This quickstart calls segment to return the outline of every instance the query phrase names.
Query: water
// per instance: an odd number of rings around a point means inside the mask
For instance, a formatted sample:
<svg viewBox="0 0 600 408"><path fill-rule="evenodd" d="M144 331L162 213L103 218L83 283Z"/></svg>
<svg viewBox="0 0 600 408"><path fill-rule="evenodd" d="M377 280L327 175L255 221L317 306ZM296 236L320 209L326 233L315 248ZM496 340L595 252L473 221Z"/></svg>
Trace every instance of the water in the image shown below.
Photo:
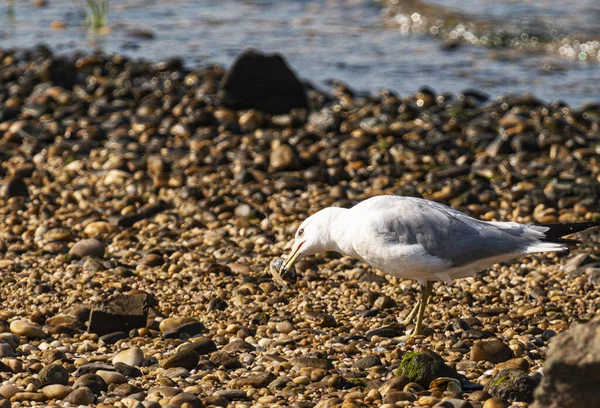
<svg viewBox="0 0 600 408"><path fill-rule="evenodd" d="M104 35L89 35L82 25L83 19L76 2L51 0L45 8L35 8L30 1L16 2L10 14L5 4L0 3L0 48L24 48L43 42L58 52L89 51L96 48L151 60L161 60L180 55L189 67L216 63L228 66L245 47L252 47L269 52L280 51L300 76L325 89L327 79L338 78L357 90L372 91L387 88L406 95L426 84L439 92L458 92L472 87L494 95L530 92L546 101L561 100L575 106L587 100L600 100L600 64L594 51L596 36L600 39L600 4L593 0L579 0L573 4L560 4L547 0L494 2L487 0L468 2L456 0L433 0L423 8L423 4L415 1L389 1L398 5L389 6L370 0L192 0L153 1L131 0L112 1L109 22L111 32ZM472 38L481 39L490 32L509 31L519 38L505 47L497 48L475 45L462 45L450 50L444 44L457 25L466 27ZM154 39L141 39L130 34L137 28L154 33ZM532 41L521 42L522 34L539 37L540 47L531 47ZM67 24L66 30L53 30L50 24L59 20ZM433 25L448 29L443 36L430 34ZM585 60L578 58L582 45L590 44ZM424 24L427 10L434 10L428 26ZM414 13L422 13L423 20L413 21ZM402 23L407 17L410 23L408 29Z"/></svg>

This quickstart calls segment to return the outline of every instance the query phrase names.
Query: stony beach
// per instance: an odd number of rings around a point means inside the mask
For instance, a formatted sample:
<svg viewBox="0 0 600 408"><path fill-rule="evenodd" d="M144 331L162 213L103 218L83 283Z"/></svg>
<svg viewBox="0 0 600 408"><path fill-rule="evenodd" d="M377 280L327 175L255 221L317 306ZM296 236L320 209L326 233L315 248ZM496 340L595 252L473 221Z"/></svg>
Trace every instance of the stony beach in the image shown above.
<svg viewBox="0 0 600 408"><path fill-rule="evenodd" d="M25 51L0 51L0 408L28 406L170 407L402 407L425 406L473 408L528 407L536 397L547 402L586 394L588 385L560 397L539 386L553 339L600 314L600 264L598 232L579 236L584 242L567 254L537 254L448 285L436 284L422 336L409 336L413 327L400 324L418 297L418 284L388 277L359 262L330 253L299 262L297 283L281 286L270 275L269 264L286 253L296 228L305 217L326 206L348 206L377 194L400 194L438 201L485 220L550 223L600 220L600 104L570 107L559 102L545 103L529 95L491 99L475 89L451 96L425 87L412 96L385 91L367 96L335 81L328 93L308 86L305 97L292 78L272 86L289 90L280 99L248 100L235 93L236 81L220 66L188 71L178 59L158 63L131 61L122 56L86 55L59 58L43 47Z"/></svg>

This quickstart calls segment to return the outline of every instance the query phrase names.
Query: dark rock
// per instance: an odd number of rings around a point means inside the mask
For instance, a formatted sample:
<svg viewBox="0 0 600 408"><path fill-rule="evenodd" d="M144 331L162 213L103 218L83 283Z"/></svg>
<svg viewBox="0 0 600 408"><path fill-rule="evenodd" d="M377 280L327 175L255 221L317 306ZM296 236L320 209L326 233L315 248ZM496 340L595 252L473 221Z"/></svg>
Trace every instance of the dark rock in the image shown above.
<svg viewBox="0 0 600 408"><path fill-rule="evenodd" d="M186 378L190 376L191 374L189 370L183 367L171 367L173 368L166 369L162 374L164 377L173 379L180 378Z"/></svg>
<svg viewBox="0 0 600 408"><path fill-rule="evenodd" d="M69 378L69 374L67 370L62 366L58 364L50 364L43 368L39 373L39 379L42 384L42 386L54 384L67 385Z"/></svg>
<svg viewBox="0 0 600 408"><path fill-rule="evenodd" d="M486 340L479 340L475 341L471 350L471 360L476 362L484 360L494 363L500 363L513 358L513 353L510 347L497 338Z"/></svg>
<svg viewBox="0 0 600 408"><path fill-rule="evenodd" d="M189 322L165 332L162 334L163 339L176 338L180 338L182 334L189 336L193 336L201 333L207 330L202 323L198 322Z"/></svg>
<svg viewBox="0 0 600 408"><path fill-rule="evenodd" d="M270 154L269 165L271 170L273 171L294 170L299 168L299 160L295 151L292 146L285 144L281 144L281 145L274 147Z"/></svg>
<svg viewBox="0 0 600 408"><path fill-rule="evenodd" d="M28 197L29 193L27 184L19 177L10 177L5 183L0 191L0 195L6 198L19 197Z"/></svg>
<svg viewBox="0 0 600 408"><path fill-rule="evenodd" d="M365 370L372 367L382 365L382 363L378 356L372 355L371 355L363 357L356 362L355 367L361 370Z"/></svg>
<svg viewBox="0 0 600 408"><path fill-rule="evenodd" d="M382 295L376 299L373 305L375 309L376 308L381 310L389 308L397 306L396 305L396 303L391 297L386 295Z"/></svg>
<svg viewBox="0 0 600 408"><path fill-rule="evenodd" d="M223 366L227 369L238 368L242 366L239 360L232 354L228 353L224 351L218 351L211 354L209 358L209 361L216 366Z"/></svg>
<svg viewBox="0 0 600 408"><path fill-rule="evenodd" d="M246 386L250 386L257 389L264 388L270 384L270 383L276 379L276 377L273 373L267 372L259 373L246 377L240 378L236 381L236 385L241 388Z"/></svg>
<svg viewBox="0 0 600 408"><path fill-rule="evenodd" d="M391 338L399 336L403 334L404 330L403 331L404 326L400 325L394 325L392 326L383 327L381 328L372 330L366 333L367 338L371 339L371 337L376 336L387 338Z"/></svg>
<svg viewBox="0 0 600 408"><path fill-rule="evenodd" d="M187 407L194 408L202 408L203 404L202 403L197 396L191 393L187 392L183 392L176 395L169 400L169 405L181 406L185 403Z"/></svg>
<svg viewBox="0 0 600 408"><path fill-rule="evenodd" d="M113 333L107 334L100 337L99 339L106 344L115 344L117 341L128 338L128 334L122 331L118 331Z"/></svg>
<svg viewBox="0 0 600 408"><path fill-rule="evenodd" d="M76 406L93 404L95 400L95 396L93 391L85 387L80 388L76 389L67 396L64 401L71 404Z"/></svg>
<svg viewBox="0 0 600 408"><path fill-rule="evenodd" d="M132 226L137 222L151 217L161 212L166 210L170 207L165 201L160 201L155 204L148 204L141 207L138 213L129 214L125 215L120 218L116 221L117 226L126 228Z"/></svg>
<svg viewBox="0 0 600 408"><path fill-rule="evenodd" d="M148 310L147 297L143 294L136 294L132 295L118 295L112 299L104 302L93 309L91 313L88 331L94 333L101 335L112 333L119 331L128 332L132 329L145 327L147 322Z"/></svg>
<svg viewBox="0 0 600 408"><path fill-rule="evenodd" d="M213 395L227 399L229 401L236 400L240 400L247 399L248 397L246 392L242 390L233 390L223 389L225 390L220 390L216 391Z"/></svg>
<svg viewBox="0 0 600 408"><path fill-rule="evenodd" d="M255 347L252 345L242 340L236 340L229 343L222 348L222 351L230 352L249 351L254 351Z"/></svg>
<svg viewBox="0 0 600 408"><path fill-rule="evenodd" d="M510 401L533 402L533 392L539 382L519 369L505 369L497 373L484 388L486 392L495 397L503 398Z"/></svg>
<svg viewBox="0 0 600 408"><path fill-rule="evenodd" d="M182 344L178 349L185 350L192 350L201 355L205 355L217 351L217 347L213 340L205 337L192 338L188 343Z"/></svg>
<svg viewBox="0 0 600 408"><path fill-rule="evenodd" d="M176 367L182 367L190 370L196 367L199 361L199 354L192 350L184 350L180 349L161 362L161 366L165 369Z"/></svg>
<svg viewBox="0 0 600 408"><path fill-rule="evenodd" d="M224 77L219 92L219 98L224 105L234 109L255 109L275 114L286 113L295 108L308 108L308 102L305 92L304 86L289 67L282 56L278 54L266 55L253 50L246 50L238 57Z"/></svg>
<svg viewBox="0 0 600 408"><path fill-rule="evenodd" d="M292 362L296 365L300 367L306 367L319 368L325 370L329 370L334 368L333 364L330 360L325 358L311 357L298 357Z"/></svg>
<svg viewBox="0 0 600 408"><path fill-rule="evenodd" d="M142 376L143 374L140 369L136 368L138 367L133 367L121 362L118 362L114 364L114 366L115 370L121 374L125 375L127 377L137 378Z"/></svg>
<svg viewBox="0 0 600 408"><path fill-rule="evenodd" d="M225 398L221 396L211 395L212 396L203 397L201 400L205 407L206 406L227 407L229 403L229 401Z"/></svg>
<svg viewBox="0 0 600 408"><path fill-rule="evenodd" d="M74 389L83 388L81 387L87 388L97 395L104 391L105 393L108 389L108 386L102 377L96 374L91 373L83 375L76 380L73 386Z"/></svg>
<svg viewBox="0 0 600 408"><path fill-rule="evenodd" d="M89 363L78 368L73 375L75 376L73 377L80 377L86 374L93 373L100 370L107 371L115 371L114 367L110 365L97 363Z"/></svg>
<svg viewBox="0 0 600 408"><path fill-rule="evenodd" d="M539 408L580 407L597 407L600 400L600 353L600 316L585 324L580 324L569 330L559 334L551 340L548 353L548 357L544 366L544 376L540 385L535 392L535 402L534 407Z"/></svg>
<svg viewBox="0 0 600 408"><path fill-rule="evenodd" d="M112 391L116 394L122 396L128 396L132 394L139 393L144 391L145 390L132 384L124 383L119 385Z"/></svg>
<svg viewBox="0 0 600 408"><path fill-rule="evenodd" d="M461 381L461 376L452 368L446 364L441 357L430 351L422 353L407 352L404 356L397 371L397 375L403 375L413 381L428 389L430 383L437 378L442 377L446 377L455 378Z"/></svg>

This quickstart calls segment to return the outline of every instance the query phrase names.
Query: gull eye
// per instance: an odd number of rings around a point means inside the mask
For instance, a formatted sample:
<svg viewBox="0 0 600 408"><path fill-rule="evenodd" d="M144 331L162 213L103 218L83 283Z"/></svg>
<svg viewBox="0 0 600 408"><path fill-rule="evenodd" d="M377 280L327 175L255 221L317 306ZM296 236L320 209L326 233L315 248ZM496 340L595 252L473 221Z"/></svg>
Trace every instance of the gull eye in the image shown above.
<svg viewBox="0 0 600 408"><path fill-rule="evenodd" d="M302 229L298 230L298 234L297 232L298 237L302 237L304 234L304 229Z"/></svg>

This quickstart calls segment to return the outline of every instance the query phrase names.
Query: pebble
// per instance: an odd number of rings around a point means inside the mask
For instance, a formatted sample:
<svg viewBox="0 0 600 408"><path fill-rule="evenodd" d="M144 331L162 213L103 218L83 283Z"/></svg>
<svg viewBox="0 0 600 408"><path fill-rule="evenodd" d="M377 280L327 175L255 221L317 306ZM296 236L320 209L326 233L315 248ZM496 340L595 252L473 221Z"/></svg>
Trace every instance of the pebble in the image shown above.
<svg viewBox="0 0 600 408"><path fill-rule="evenodd" d="M64 385L56 384L48 385L42 388L41 391L46 397L47 399L52 400L54 399L61 400L65 399L73 390L71 388Z"/></svg>
<svg viewBox="0 0 600 408"><path fill-rule="evenodd" d="M10 400L16 393L21 392L20 388L12 384L3 384L5 385L0 385L0 395L6 399Z"/></svg>
<svg viewBox="0 0 600 408"><path fill-rule="evenodd" d="M85 387L81 387L74 390L68 396L64 398L64 402L66 402L77 406L80 405L84 405L93 404L96 398L93 392L89 388Z"/></svg>
<svg viewBox="0 0 600 408"><path fill-rule="evenodd" d="M43 385L53 385L51 384L67 385L69 381L69 374L67 370L62 366L58 364L51 364L46 366L40 371L38 375L39 379Z"/></svg>
<svg viewBox="0 0 600 408"><path fill-rule="evenodd" d="M272 113L255 106L241 110L225 102L224 82L227 71L219 66L185 67L179 58L161 62L136 61L121 55L55 55L43 46L29 51L0 51L0 202L0 243L3 307L0 312L1 408L20 392L51 399L82 397L73 402L125 407L182 405L281 406L425 406L481 406L492 397L511 398L509 394L472 391L489 383L504 369L516 369L537 384L551 345L575 322L590 320L599 313L594 289L598 247L591 239L566 254L532 254L515 262L495 266L471 279L457 279L451 286L436 282L423 336L409 337L410 329L398 323L398 311L409 311L419 293L416 282L383 276L359 262L329 253L303 259L279 286L270 274L289 251L289 241L305 217L328 205L346 207L378 193L434 198L481 219L526 222L594 221L600 219L597 152L599 119L597 103L574 107L518 96L503 96L486 101L473 92L452 95L428 89L402 96L390 91L368 94L352 90L348 84L333 83L330 91L299 88L303 103L286 112L271 98L261 101ZM401 376L404 356L428 351L436 376ZM97 252L73 253L88 239L96 240ZM43 385L55 370L62 384ZM197 397L188 401L172 398L183 391ZM170 389L169 395L149 392L160 385ZM454 369L466 377L449 381ZM55 403L24 401L13 406Z"/></svg>
<svg viewBox="0 0 600 408"><path fill-rule="evenodd" d="M104 245L98 240L94 238L89 238L77 242L73 246L69 251L69 255L75 258L82 258L87 256L94 257L103 258L105 251Z"/></svg>
<svg viewBox="0 0 600 408"><path fill-rule="evenodd" d="M184 349L180 349L171 355L161 362L161 366L165 369L176 367L181 367L185 368L189 370L195 368L199 361L199 355L195 351L191 350Z"/></svg>
<svg viewBox="0 0 600 408"><path fill-rule="evenodd" d="M471 360L476 361L483 361L481 360L489 361L493 363L499 363L507 361L513 357L513 353L509 346L498 339L489 339L485 340L479 340L475 341L471 350Z"/></svg>
<svg viewBox="0 0 600 408"><path fill-rule="evenodd" d="M113 364L122 363L126 364L132 367L139 367L143 364L144 360L144 354L142 350L138 347L131 347L131 348L121 351L112 358Z"/></svg>
<svg viewBox="0 0 600 408"><path fill-rule="evenodd" d="M10 330L14 335L27 337L29 339L42 339L47 337L47 334L43 330L36 326L32 324L22 320L14 320L10 325Z"/></svg>
<svg viewBox="0 0 600 408"><path fill-rule="evenodd" d="M491 398L486 400L483 406L483 408L508 408L509 406L508 402L501 398Z"/></svg>
<svg viewBox="0 0 600 408"><path fill-rule="evenodd" d="M109 371L99 370L95 372L98 375L109 385L112 384L120 384L125 383L127 382L127 378L122 374L117 372Z"/></svg>
<svg viewBox="0 0 600 408"><path fill-rule="evenodd" d="M7 357L13 357L15 354L12 347L8 344L3 342L1 343L0 344L0 358Z"/></svg>

